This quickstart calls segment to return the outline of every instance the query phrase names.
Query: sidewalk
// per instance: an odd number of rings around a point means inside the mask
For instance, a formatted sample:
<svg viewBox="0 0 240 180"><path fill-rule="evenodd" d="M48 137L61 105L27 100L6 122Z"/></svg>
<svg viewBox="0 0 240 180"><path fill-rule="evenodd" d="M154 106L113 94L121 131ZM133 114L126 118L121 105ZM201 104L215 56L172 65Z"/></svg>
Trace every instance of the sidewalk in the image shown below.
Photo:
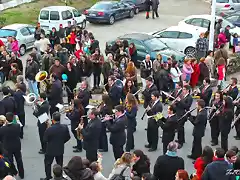
<svg viewBox="0 0 240 180"><path fill-rule="evenodd" d="M7 0L3 0L2 4L0 4L0 12L7 9L15 7L22 4L29 3L35 0L13 0L9 1Z"/></svg>

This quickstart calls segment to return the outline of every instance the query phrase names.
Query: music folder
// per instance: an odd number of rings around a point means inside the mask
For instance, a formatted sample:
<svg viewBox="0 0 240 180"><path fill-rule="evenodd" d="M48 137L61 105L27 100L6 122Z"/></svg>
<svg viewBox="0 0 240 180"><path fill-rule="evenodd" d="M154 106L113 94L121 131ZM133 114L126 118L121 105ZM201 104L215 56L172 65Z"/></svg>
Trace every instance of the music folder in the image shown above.
<svg viewBox="0 0 240 180"><path fill-rule="evenodd" d="M49 117L47 113L44 113L38 117L39 120L41 124L47 121L48 119L49 121Z"/></svg>

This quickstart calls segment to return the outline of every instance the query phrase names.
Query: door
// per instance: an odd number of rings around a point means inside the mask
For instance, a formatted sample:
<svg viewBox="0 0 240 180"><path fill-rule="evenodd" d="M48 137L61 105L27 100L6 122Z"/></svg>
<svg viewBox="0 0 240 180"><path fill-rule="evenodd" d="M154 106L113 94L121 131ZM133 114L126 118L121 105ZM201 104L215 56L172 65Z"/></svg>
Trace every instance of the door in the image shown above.
<svg viewBox="0 0 240 180"><path fill-rule="evenodd" d="M239 9L240 11L240 0L232 0L234 10L238 11Z"/></svg>
<svg viewBox="0 0 240 180"><path fill-rule="evenodd" d="M193 27L197 30L207 31L206 30L206 29L202 27L202 23L203 19L201 18L192 18L194 19L187 20L186 23Z"/></svg>
<svg viewBox="0 0 240 180"><path fill-rule="evenodd" d="M63 24L60 20L60 16L58 11L50 11L50 18L49 23L50 31L54 26L58 31L59 27L59 24Z"/></svg>
<svg viewBox="0 0 240 180"><path fill-rule="evenodd" d="M20 43L23 44L25 44L26 45L26 49L29 49L32 45L32 40L33 42L32 36L28 28L26 27L25 27L21 29L20 28L20 32L23 38L24 39L20 39Z"/></svg>
<svg viewBox="0 0 240 180"><path fill-rule="evenodd" d="M46 31L50 29L49 26L49 20L50 16L49 18L50 12L47 10L42 10L40 13L39 17L39 21L38 21L40 24L42 29L44 29Z"/></svg>
<svg viewBox="0 0 240 180"><path fill-rule="evenodd" d="M84 19L80 12L78 10L74 9L72 11L74 19L77 21L77 25L78 24L82 23Z"/></svg>
<svg viewBox="0 0 240 180"><path fill-rule="evenodd" d="M178 31L163 31L159 33L157 37L163 42L167 44L167 46L171 47L173 49L177 49L177 48L179 45L178 39L179 33Z"/></svg>
<svg viewBox="0 0 240 180"><path fill-rule="evenodd" d="M144 60L147 54L150 54L150 52L149 52L141 41L131 39L130 41L129 39L129 43L134 43L137 50L137 59L140 61Z"/></svg>
<svg viewBox="0 0 240 180"><path fill-rule="evenodd" d="M129 16L129 11L130 13L128 6L122 3L119 3L119 6L122 12L122 17L120 18L124 18Z"/></svg>
<svg viewBox="0 0 240 180"><path fill-rule="evenodd" d="M34 36L35 31L35 27L27 27L30 32L31 36L30 37L31 40L30 45L31 47L34 46L35 39Z"/></svg>
<svg viewBox="0 0 240 180"><path fill-rule="evenodd" d="M193 35L189 33L184 32L180 32L179 36L178 37L178 42L179 42L178 46L178 50L183 53L185 53L185 49L190 46L195 48L196 46L196 40L197 39L193 38Z"/></svg>
<svg viewBox="0 0 240 180"><path fill-rule="evenodd" d="M115 14L115 19L120 19L123 12L122 11L117 3L113 5L112 8L112 9Z"/></svg>

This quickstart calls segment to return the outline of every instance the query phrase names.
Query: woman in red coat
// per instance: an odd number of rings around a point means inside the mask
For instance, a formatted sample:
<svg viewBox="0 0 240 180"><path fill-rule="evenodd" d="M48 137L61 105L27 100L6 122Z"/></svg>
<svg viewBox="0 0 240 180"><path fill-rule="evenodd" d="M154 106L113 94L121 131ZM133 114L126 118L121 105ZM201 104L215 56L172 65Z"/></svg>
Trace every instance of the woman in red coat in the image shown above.
<svg viewBox="0 0 240 180"><path fill-rule="evenodd" d="M197 86L199 76L200 74L199 63L198 65L197 59L192 59L192 63L191 64L194 72L192 73L190 81L190 84L192 88L195 88L196 84Z"/></svg>

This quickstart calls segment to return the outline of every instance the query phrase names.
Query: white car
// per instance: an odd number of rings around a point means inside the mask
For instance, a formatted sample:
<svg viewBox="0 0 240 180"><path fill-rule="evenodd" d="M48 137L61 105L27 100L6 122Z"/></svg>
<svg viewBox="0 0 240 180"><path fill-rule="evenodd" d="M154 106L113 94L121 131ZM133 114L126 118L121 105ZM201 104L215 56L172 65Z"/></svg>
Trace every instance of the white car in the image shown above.
<svg viewBox="0 0 240 180"><path fill-rule="evenodd" d="M7 42L7 38L10 36L15 37L18 41L19 46L20 50L19 51L20 55L24 55L26 52L26 50L32 48L34 45L35 39L34 37L35 27L31 25L25 24L12 24L1 28L0 31L0 39L4 42L5 46Z"/></svg>
<svg viewBox="0 0 240 180"><path fill-rule="evenodd" d="M207 31L209 26L210 26L211 19L211 15L210 15L204 14L206 15L193 15L189 16L183 20L178 23L178 25L187 28L194 28L198 31L205 32ZM216 21L218 21L218 19L222 19L223 20L222 25L223 29L224 28L228 25L229 25L231 29L230 28L230 33L233 34L238 33L236 34L240 35L240 28L238 27L237 27L230 22L223 18L219 16L216 16ZM234 38L231 38L231 40L230 44L232 44L232 39Z"/></svg>
<svg viewBox="0 0 240 180"><path fill-rule="evenodd" d="M152 33L150 34L152 35L157 38L158 38L168 46L183 53L187 55L191 55L195 54L195 52L196 42L199 37L199 31L197 31L193 28L186 28L179 26L173 26L166 29Z"/></svg>
<svg viewBox="0 0 240 180"><path fill-rule="evenodd" d="M69 21L73 24L75 23L83 28L86 28L86 19L85 15L82 15L78 10L73 7L67 6L48 6L50 7L45 7L41 9L39 14L38 21L43 29L46 31L47 31L51 30L54 26L58 31L59 29L60 23L63 27L67 27Z"/></svg>
<svg viewBox="0 0 240 180"><path fill-rule="evenodd" d="M240 10L240 0L216 0L216 12L230 12L235 10L236 11Z"/></svg>

